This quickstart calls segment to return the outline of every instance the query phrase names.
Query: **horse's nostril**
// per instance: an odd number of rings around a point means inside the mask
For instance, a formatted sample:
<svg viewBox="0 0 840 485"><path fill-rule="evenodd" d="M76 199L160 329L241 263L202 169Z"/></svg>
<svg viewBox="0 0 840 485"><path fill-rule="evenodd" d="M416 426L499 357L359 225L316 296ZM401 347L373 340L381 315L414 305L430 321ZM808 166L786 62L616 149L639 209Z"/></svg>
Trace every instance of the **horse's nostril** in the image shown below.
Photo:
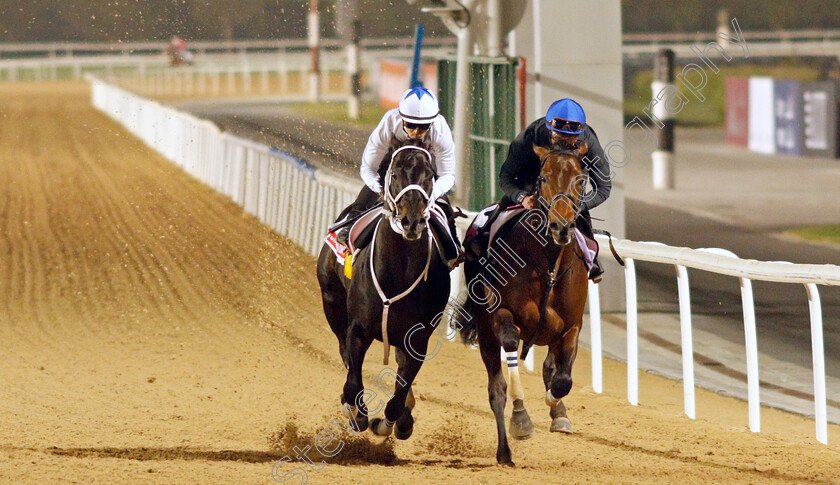
<svg viewBox="0 0 840 485"><path fill-rule="evenodd" d="M560 229L560 224L557 222L551 222L549 225L550 230L555 231L559 231Z"/></svg>
<svg viewBox="0 0 840 485"><path fill-rule="evenodd" d="M405 226L409 225L409 218L406 216L401 219L401 223L404 227Z"/></svg>

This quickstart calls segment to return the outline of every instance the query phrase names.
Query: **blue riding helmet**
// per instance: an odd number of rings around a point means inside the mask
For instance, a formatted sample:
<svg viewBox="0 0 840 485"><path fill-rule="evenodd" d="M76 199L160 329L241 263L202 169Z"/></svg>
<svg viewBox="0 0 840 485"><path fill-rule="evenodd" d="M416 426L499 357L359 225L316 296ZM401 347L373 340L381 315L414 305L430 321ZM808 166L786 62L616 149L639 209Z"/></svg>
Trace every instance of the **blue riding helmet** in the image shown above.
<svg viewBox="0 0 840 485"><path fill-rule="evenodd" d="M583 128L586 123L586 117L583 108L575 101L569 98L563 98L552 103L548 109L546 115L546 127L553 131L570 135L581 134L584 130Z"/></svg>

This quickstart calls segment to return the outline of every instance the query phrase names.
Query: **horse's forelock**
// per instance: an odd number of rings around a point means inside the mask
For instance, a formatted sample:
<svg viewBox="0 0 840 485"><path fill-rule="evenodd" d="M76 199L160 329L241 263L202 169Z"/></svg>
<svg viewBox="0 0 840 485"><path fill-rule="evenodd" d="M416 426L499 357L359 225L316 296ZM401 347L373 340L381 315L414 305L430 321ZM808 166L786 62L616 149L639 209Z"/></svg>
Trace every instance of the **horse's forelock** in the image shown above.
<svg viewBox="0 0 840 485"><path fill-rule="evenodd" d="M403 182L414 183L418 181L413 177L433 176L434 172L431 166L431 162L423 150L407 149L396 153L391 163L393 175ZM411 176L411 181L408 180Z"/></svg>

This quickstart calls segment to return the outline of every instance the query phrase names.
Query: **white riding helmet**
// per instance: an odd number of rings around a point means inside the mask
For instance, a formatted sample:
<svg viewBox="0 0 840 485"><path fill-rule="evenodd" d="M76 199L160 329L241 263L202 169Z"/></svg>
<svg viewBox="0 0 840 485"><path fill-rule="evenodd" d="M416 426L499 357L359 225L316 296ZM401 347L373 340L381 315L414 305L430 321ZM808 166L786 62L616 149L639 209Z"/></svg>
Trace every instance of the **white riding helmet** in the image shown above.
<svg viewBox="0 0 840 485"><path fill-rule="evenodd" d="M399 105L399 112L402 118L405 122L419 124L431 124L439 114L439 107L438 102L434 95L428 90L422 87L415 87L404 92Z"/></svg>

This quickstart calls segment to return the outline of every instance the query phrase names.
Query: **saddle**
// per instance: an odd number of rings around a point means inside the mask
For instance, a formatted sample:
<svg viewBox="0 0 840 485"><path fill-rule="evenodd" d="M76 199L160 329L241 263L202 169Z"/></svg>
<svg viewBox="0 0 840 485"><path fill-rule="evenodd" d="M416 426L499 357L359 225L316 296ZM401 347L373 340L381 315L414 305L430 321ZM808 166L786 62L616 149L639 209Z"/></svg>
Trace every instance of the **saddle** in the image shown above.
<svg viewBox="0 0 840 485"><path fill-rule="evenodd" d="M494 204L479 212L471 224L465 237L464 246L468 246L483 232L488 233L487 243L480 248L480 254L484 255L496 239L505 237L515 226L526 212L525 208L519 204L508 207L502 210L492 222L488 220L498 208L498 204ZM599 251L599 246L598 242L585 236L577 226L574 230L575 240L582 252L587 271L591 270ZM490 224L489 231L485 225Z"/></svg>
<svg viewBox="0 0 840 485"><path fill-rule="evenodd" d="M339 264L345 265L348 258L352 261L354 255L369 244L372 239L376 223L383 217L382 206L381 202L365 212L354 221L343 220L330 226L329 231L324 241L328 245L335 255ZM440 257L444 264L451 266L450 261L459 261L461 254L461 248L450 229L445 211L436 203L432 209L428 225ZM337 242L336 231L350 223L352 223L349 233L348 242L349 247ZM350 279L351 269L345 266L345 273Z"/></svg>

